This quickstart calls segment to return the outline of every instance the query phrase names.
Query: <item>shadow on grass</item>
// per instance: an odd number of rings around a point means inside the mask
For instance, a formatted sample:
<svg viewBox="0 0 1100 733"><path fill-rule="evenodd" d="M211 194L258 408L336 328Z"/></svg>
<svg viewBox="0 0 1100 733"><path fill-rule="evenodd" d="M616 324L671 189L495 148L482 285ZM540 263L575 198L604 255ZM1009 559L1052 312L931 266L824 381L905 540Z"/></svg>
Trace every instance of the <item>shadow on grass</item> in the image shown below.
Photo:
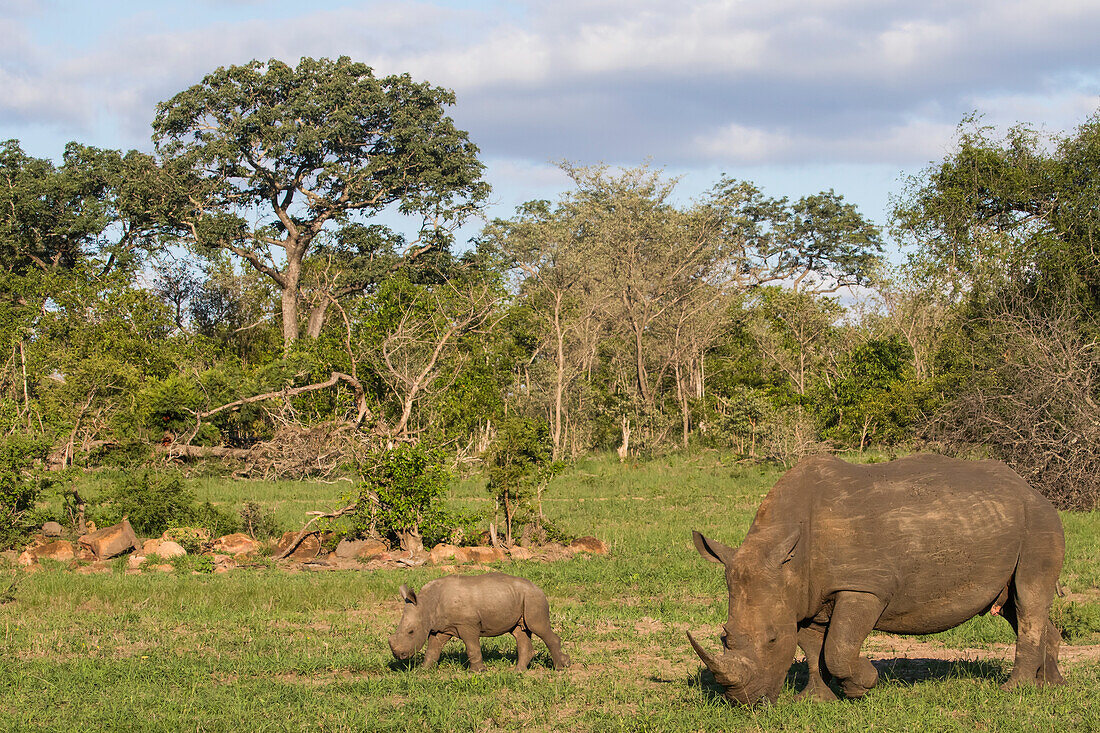
<svg viewBox="0 0 1100 733"><path fill-rule="evenodd" d="M515 666L516 660L516 651L512 650L493 648L482 649L482 660L487 665L493 666L502 661L510 668ZM464 649L459 645L452 649L443 651L438 662L438 666L469 668L468 659ZM408 660L391 659L386 666L393 671L405 671L420 667L423 660L423 652L419 652ZM553 670L553 661L548 653L536 653L529 665L529 669L541 667Z"/></svg>
<svg viewBox="0 0 1100 733"><path fill-rule="evenodd" d="M989 680L998 684L1004 682L1008 676L1002 663L994 660L946 660L930 658L892 658L871 660L879 674L879 683L896 683L908 686L923 682L957 679L976 679ZM710 670L702 668L688 678L688 685L700 688L704 698L711 702L728 701L724 696L725 688L716 682ZM804 661L794 663L788 671L785 682L787 687L798 693L805 689L809 680L808 664ZM844 699L843 693L833 680L829 685L840 699ZM654 682L672 682L664 679L651 678Z"/></svg>
<svg viewBox="0 0 1100 733"><path fill-rule="evenodd" d="M999 684L1004 682L1008 677L1003 663L996 660L946 660L931 658L885 658L871 661L878 671L880 682L892 682L908 685L928 681L938 681L952 679L980 679L989 680Z"/></svg>

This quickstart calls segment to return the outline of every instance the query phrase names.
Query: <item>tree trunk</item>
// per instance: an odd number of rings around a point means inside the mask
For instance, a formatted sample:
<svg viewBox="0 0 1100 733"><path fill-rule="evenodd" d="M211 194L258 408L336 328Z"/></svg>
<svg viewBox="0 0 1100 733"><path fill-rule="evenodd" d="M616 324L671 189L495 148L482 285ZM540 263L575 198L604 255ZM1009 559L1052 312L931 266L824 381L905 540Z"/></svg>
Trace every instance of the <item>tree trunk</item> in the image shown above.
<svg viewBox="0 0 1100 733"><path fill-rule="evenodd" d="M314 339L319 337L324 324L329 301L326 297L322 302L312 308L310 312L307 324L307 337Z"/></svg>
<svg viewBox="0 0 1100 733"><path fill-rule="evenodd" d="M288 261L284 275L285 284L281 292L282 332L284 343L284 351L289 350L290 344L299 337L298 308L298 291L301 272L301 260L293 258L291 249L287 247L287 254Z"/></svg>

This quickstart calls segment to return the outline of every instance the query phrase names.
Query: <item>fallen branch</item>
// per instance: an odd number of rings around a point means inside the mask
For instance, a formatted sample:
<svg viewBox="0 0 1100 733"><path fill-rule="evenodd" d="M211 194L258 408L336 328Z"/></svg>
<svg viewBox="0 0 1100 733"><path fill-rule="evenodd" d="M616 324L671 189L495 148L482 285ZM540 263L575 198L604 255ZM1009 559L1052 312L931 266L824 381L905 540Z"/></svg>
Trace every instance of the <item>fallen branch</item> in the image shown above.
<svg viewBox="0 0 1100 733"><path fill-rule="evenodd" d="M355 424L359 426L370 411L366 401L365 392L361 382L355 377L341 372L333 371L329 379L323 382L292 388L287 388L237 400L203 412L195 412L196 424L185 443L189 444L194 438L202 424L202 420L225 411L239 408L245 405L280 397L287 398L314 391L330 388L341 382L347 383L355 391L357 406L357 415Z"/></svg>
<svg viewBox="0 0 1100 733"><path fill-rule="evenodd" d="M284 559L294 552L294 551L309 533L309 528L317 519L326 518L336 518L355 511L359 503L354 503L337 511L328 513L317 511L313 511L307 512L307 515L315 515L303 527L288 546L277 555L275 559Z"/></svg>

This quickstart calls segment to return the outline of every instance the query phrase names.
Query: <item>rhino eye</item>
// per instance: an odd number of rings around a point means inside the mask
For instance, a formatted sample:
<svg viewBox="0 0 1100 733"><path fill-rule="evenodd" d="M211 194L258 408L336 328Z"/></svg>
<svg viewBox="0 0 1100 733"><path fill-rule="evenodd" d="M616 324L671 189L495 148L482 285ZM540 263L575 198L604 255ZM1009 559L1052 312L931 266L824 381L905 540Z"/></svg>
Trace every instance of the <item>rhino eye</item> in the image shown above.
<svg viewBox="0 0 1100 733"><path fill-rule="evenodd" d="M415 630L414 629L410 629L408 632L409 635L413 635Z"/></svg>

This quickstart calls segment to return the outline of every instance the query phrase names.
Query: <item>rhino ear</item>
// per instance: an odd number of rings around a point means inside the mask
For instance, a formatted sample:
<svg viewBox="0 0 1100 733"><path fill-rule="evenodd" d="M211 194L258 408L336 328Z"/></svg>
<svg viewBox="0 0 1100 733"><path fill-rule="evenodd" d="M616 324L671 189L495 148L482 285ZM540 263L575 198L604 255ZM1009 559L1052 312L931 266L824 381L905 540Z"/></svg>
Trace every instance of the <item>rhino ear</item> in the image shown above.
<svg viewBox="0 0 1100 733"><path fill-rule="evenodd" d="M801 535L801 529L802 527L801 522L792 532L784 536L776 545L773 552L770 557L777 567L785 564L789 562L795 557L796 551Z"/></svg>
<svg viewBox="0 0 1100 733"><path fill-rule="evenodd" d="M727 565L731 562L737 550L720 542L708 539L698 532L693 530L692 536L695 547L701 556L711 562Z"/></svg>
<svg viewBox="0 0 1100 733"><path fill-rule="evenodd" d="M403 584L399 591L402 599L407 603L415 605L417 601L416 593L405 584Z"/></svg>

